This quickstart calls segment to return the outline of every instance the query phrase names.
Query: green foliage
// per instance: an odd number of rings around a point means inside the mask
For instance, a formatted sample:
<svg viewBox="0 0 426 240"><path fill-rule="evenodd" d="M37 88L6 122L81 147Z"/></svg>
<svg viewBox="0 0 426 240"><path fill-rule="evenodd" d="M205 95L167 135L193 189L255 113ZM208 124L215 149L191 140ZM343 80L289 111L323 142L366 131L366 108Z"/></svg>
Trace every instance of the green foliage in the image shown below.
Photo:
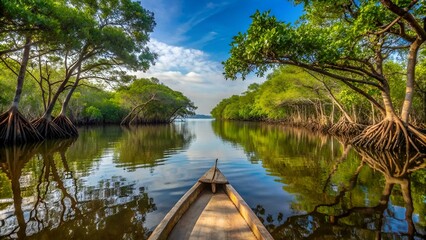
<svg viewBox="0 0 426 240"><path fill-rule="evenodd" d="M65 98L62 93L74 84L70 81L76 82L74 87L78 86L78 81L107 82L112 85L117 82L127 83L129 79L124 76L126 69L145 71L152 65L156 57L146 45L149 40L149 33L153 31L155 25L153 13L143 8L140 3L129 0L85 0L79 1L71 0L63 1L49 0L45 1L33 0L14 1L4 0L0 4L0 56L4 58L1 64L16 74L21 66L18 61L25 43L29 41L32 49L30 53L30 61L27 67L27 77L35 81L39 89L39 98L43 100L45 116L51 116L52 112L59 109L57 102ZM118 108L106 101L81 112L83 117L97 122L106 120L102 112L110 112L116 121L123 114L117 114ZM37 97L26 97L32 101L22 104L27 108L35 108L34 103L38 104ZM38 110L33 116L42 114ZM113 115L110 109L115 109Z"/></svg>
<svg viewBox="0 0 426 240"><path fill-rule="evenodd" d="M416 104L421 109L423 109L423 111L417 111L424 113L420 115L422 115L423 123L425 122L424 119L426 119L426 49L424 49L420 52L418 62L419 62L416 67L416 71L418 76L416 83L416 88L417 96L419 96L419 101L413 103Z"/></svg>
<svg viewBox="0 0 426 240"><path fill-rule="evenodd" d="M310 105L317 100L328 102L329 101L324 94L324 90L320 82L319 82L308 73L299 68L289 66L279 68L274 71L267 77L267 81L259 85L250 85L247 92L240 96L235 95L227 99L222 100L211 112L212 116L219 119L248 120L282 120L289 116L288 108L293 106L306 104Z"/></svg>
<svg viewBox="0 0 426 240"><path fill-rule="evenodd" d="M97 108L93 106L88 106L90 107L86 108L83 114L89 118L89 121L98 121L102 119L102 115L101 111Z"/></svg>
<svg viewBox="0 0 426 240"><path fill-rule="evenodd" d="M70 115L74 117L76 122L80 124L91 123L117 123L121 121L125 114L125 110L116 102L115 98L116 92L111 92L105 91L95 87L94 85L90 87L83 87L78 89L74 96L71 100L69 108Z"/></svg>
<svg viewBox="0 0 426 240"><path fill-rule="evenodd" d="M133 107L146 101L150 98L154 96L155 100L150 103L145 110L141 113L146 122L168 122L173 120L178 117L184 118L186 116L195 114L196 107L193 102L186 97L181 92L175 91L160 83L158 79L153 78L151 79L140 79L133 81L129 86L122 86L113 91L103 90L103 86L87 81L82 82L83 86L77 88L70 101L68 109L68 114L73 121L79 124L108 123L119 123L124 117ZM39 117L44 111L40 88L38 88L35 81L26 81L24 87L22 99L22 113L31 118ZM0 109L6 110L10 105L10 99L12 98L14 90L14 82L9 80L14 75L7 71L0 73L0 85L2 92L0 96ZM54 115L58 114L60 109L55 109ZM130 81L133 78L127 77Z"/></svg>
<svg viewBox="0 0 426 240"><path fill-rule="evenodd" d="M394 105L400 107L400 100L406 97L405 101L414 102L409 93L402 93L404 78L391 72L395 67L401 70L401 66L393 62L396 56L401 56L400 62L406 62L409 58L408 47L417 39L420 47L423 43L426 33L422 27L425 16L425 2L399 1L389 3L389 1L352 1L336 0L328 1L310 0L302 1L294 1L299 4L303 3L305 7L305 13L296 24L292 25L279 20L268 12L256 12L251 16L252 23L245 33L239 33L233 39L231 44L230 57L224 63L224 76L228 79L245 78L249 73L254 72L259 76L263 76L267 71L282 65L294 65L327 76L334 80L338 80L367 99L384 113L383 106L390 109L386 114L397 113L392 104L388 104L387 98L394 100ZM406 79L411 82L415 76L408 63L402 74L412 77ZM402 113L405 122L407 113L411 111L411 105L405 104ZM398 20L395 11L405 11L409 9L407 15Z"/></svg>
<svg viewBox="0 0 426 240"><path fill-rule="evenodd" d="M105 61L104 64L119 64L130 68L133 70L147 70L154 60L156 56L145 46L149 39L149 33L152 32L155 25L153 13L143 8L140 3L129 0L99 0L95 1L89 0L77 1L73 4L77 6L83 6L83 10L88 12L91 18L95 20L95 24L88 30L89 35L87 37L82 50L90 48L98 49L94 55L89 57L101 61Z"/></svg>

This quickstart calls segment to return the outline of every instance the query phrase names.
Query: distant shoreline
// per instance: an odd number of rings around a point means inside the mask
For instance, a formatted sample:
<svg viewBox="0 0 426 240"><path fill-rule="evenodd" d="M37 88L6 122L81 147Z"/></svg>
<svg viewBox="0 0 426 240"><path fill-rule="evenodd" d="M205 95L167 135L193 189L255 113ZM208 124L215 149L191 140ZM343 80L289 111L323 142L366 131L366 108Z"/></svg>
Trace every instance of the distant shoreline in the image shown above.
<svg viewBox="0 0 426 240"><path fill-rule="evenodd" d="M195 115L185 117L185 119L212 119L214 118L210 115L197 114Z"/></svg>

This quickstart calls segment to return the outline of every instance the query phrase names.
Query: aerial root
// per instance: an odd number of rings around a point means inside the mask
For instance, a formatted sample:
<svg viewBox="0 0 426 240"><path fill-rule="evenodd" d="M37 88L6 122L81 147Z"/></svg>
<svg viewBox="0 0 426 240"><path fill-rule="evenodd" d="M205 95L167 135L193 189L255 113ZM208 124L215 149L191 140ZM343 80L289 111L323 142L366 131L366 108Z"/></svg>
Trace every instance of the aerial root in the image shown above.
<svg viewBox="0 0 426 240"><path fill-rule="evenodd" d="M77 137L78 135L78 131L74 124L73 124L69 118L64 115L59 115L58 117L54 118L53 123L54 123L59 127L62 129L72 137Z"/></svg>
<svg viewBox="0 0 426 240"><path fill-rule="evenodd" d="M333 135L340 136L351 138L358 135L364 130L366 126L361 124L356 123L347 121L345 118L342 118L328 130L328 134L329 133Z"/></svg>
<svg viewBox="0 0 426 240"><path fill-rule="evenodd" d="M400 121L383 120L379 123L368 127L359 135L352 139L352 144L360 147L378 150L401 150L412 151L414 150L418 152L424 151L426 148L426 138L425 134L411 126L406 126Z"/></svg>
<svg viewBox="0 0 426 240"><path fill-rule="evenodd" d="M12 107L7 111L0 115L0 143L7 144L13 144L31 142L40 141L44 139L39 133L23 115L19 111L16 107Z"/></svg>
<svg viewBox="0 0 426 240"><path fill-rule="evenodd" d="M319 121L311 120L307 122L299 121L297 121L290 119L281 123L283 123L283 124L294 127L307 129L307 130L316 132L327 133L330 127L328 123Z"/></svg>
<svg viewBox="0 0 426 240"><path fill-rule="evenodd" d="M38 119L33 121L32 124L39 132L44 138L49 139L67 138L72 137L68 132L60 127L55 123L45 118L40 118Z"/></svg>

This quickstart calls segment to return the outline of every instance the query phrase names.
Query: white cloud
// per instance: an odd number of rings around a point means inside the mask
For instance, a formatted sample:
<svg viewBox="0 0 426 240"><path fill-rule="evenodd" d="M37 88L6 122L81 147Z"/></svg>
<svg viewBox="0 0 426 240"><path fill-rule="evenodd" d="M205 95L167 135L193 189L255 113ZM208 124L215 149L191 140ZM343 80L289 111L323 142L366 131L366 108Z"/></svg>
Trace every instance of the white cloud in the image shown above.
<svg viewBox="0 0 426 240"><path fill-rule="evenodd" d="M147 72L137 72L138 77L157 77L161 82L175 90L180 91L192 100L198 108L197 113L209 114L212 108L223 99L235 94L240 94L246 90L248 85L254 82L261 82L263 79L254 78L243 81L239 80L235 81L225 80L222 74L223 69L221 63L209 60L209 55L202 51L195 49L190 49L177 46L173 46L157 41L159 40L152 39L149 45L152 51L156 52L159 56L155 65L150 68Z"/></svg>

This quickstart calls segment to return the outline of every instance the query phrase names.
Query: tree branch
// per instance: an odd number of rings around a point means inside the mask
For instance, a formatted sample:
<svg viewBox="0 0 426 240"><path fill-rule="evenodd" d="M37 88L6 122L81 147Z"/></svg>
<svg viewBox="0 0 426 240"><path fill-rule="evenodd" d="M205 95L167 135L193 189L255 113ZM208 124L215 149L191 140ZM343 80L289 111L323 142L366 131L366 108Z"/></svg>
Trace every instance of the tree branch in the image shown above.
<svg viewBox="0 0 426 240"><path fill-rule="evenodd" d="M413 0L405 10L401 8L395 4L390 0L381 0L381 3L392 12L406 20L407 22L416 33L421 39L426 40L426 32L424 28L419 24L415 18L408 10L409 9L416 4L417 4L418 0Z"/></svg>

